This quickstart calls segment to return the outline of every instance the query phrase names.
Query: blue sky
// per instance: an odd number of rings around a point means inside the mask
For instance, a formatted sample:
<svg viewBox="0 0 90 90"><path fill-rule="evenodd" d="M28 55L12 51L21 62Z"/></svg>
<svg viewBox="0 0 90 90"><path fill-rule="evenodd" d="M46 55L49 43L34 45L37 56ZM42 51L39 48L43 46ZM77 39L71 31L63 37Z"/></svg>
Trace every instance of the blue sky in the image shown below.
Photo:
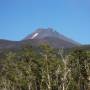
<svg viewBox="0 0 90 90"><path fill-rule="evenodd" d="M52 28L61 33L83 44L90 44L90 8L90 0L0 0L0 39L18 40L20 40L30 33L35 31L38 28L48 28L48 27Z"/></svg>

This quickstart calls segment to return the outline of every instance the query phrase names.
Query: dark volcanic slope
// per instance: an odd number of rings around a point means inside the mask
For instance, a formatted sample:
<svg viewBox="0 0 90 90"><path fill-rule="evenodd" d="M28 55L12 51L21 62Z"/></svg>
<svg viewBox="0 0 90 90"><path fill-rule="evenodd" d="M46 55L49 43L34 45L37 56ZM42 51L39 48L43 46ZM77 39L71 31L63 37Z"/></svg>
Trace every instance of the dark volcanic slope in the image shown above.
<svg viewBox="0 0 90 90"><path fill-rule="evenodd" d="M26 41L13 41L0 39L0 49L1 49L5 48L3 49L8 48L17 48L18 46L18 48L23 45L28 43L29 41L24 40Z"/></svg>
<svg viewBox="0 0 90 90"><path fill-rule="evenodd" d="M10 48L15 46L19 44L19 42L15 41L4 40L0 39L0 49L3 48Z"/></svg>

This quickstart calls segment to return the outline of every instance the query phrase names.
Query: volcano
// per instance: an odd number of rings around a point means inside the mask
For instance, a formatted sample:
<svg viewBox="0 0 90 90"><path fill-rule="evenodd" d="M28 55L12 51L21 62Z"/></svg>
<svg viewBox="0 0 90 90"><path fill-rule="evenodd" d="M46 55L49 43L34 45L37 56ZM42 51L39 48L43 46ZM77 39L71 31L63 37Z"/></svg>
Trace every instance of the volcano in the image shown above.
<svg viewBox="0 0 90 90"><path fill-rule="evenodd" d="M31 34L30 34L23 39L19 41L2 40L1 38L0 43L0 49L5 48L3 49L8 48L17 48L18 47L19 48L23 45L29 44L33 46L39 46L43 44L47 44L54 48L70 48L79 46L82 45L77 42L59 33L51 28L40 28L36 30L36 31Z"/></svg>
<svg viewBox="0 0 90 90"><path fill-rule="evenodd" d="M31 34L27 36L23 39L24 41L28 40L35 44L35 45L48 44L53 47L58 48L68 48L75 47L80 45L81 44L73 40L68 38L69 37L66 37L63 35L59 33L51 28L46 28L48 29L39 28L41 29L37 29L36 31Z"/></svg>

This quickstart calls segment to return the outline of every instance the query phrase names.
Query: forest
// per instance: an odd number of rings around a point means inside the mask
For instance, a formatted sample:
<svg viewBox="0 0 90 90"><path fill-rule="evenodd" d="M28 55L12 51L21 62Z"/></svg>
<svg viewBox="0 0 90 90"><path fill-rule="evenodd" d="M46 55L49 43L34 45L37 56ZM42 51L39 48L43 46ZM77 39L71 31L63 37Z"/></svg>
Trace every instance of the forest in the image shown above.
<svg viewBox="0 0 90 90"><path fill-rule="evenodd" d="M42 45L37 48L35 48L31 46L23 46L22 49L15 51L9 50L5 50L1 53L0 54L0 90L90 90L90 51L88 50L84 50L77 48L79 49L74 49L70 51L65 53L65 51L63 48L59 49L57 49L53 48L48 45Z"/></svg>

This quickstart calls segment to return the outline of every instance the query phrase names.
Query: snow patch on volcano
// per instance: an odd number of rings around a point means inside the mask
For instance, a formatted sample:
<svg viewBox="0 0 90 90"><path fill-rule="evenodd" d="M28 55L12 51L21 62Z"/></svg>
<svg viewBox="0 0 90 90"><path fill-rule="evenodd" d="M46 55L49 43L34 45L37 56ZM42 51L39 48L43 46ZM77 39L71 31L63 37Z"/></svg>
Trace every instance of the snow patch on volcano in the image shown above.
<svg viewBox="0 0 90 90"><path fill-rule="evenodd" d="M39 33L36 33L30 38L33 39L39 35Z"/></svg>

